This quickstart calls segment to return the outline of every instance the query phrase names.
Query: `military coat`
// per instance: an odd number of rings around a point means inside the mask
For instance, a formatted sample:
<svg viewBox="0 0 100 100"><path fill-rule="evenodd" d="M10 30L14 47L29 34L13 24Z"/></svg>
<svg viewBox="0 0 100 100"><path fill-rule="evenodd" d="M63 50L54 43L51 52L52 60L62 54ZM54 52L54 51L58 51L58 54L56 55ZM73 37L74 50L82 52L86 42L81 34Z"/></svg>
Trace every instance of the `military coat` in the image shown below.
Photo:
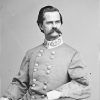
<svg viewBox="0 0 100 100"><path fill-rule="evenodd" d="M24 57L20 67L19 73L14 77L5 94L3 95L6 97L13 100L23 99L24 100L44 100L45 97L47 92L54 90L60 91L64 93L64 95L60 98L57 100L83 100L82 97L82 95L84 99L84 95L88 95L89 94L85 94L78 96L80 97L74 96L71 97L71 93L67 96L66 90L69 89L75 90L74 87L77 83L78 84L78 88L83 88L87 86L89 86L88 80L86 76L86 69L85 71L86 66L83 64L81 60L78 52L67 44L63 43L63 44L57 47L50 49L48 49L42 44L38 46L27 51L25 57ZM68 83L70 84L68 87Z"/></svg>

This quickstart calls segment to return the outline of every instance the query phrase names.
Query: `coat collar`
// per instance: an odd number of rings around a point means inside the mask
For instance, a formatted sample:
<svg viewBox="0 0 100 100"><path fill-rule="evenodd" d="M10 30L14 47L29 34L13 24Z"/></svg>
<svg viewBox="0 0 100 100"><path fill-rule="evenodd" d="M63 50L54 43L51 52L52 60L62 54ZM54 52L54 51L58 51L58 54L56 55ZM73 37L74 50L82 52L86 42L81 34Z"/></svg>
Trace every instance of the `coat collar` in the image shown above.
<svg viewBox="0 0 100 100"><path fill-rule="evenodd" d="M63 40L61 35L60 37L59 37L56 39L52 41L47 41L49 40L44 39L44 44L43 42L44 47L48 48L46 49L51 49L59 46L63 44Z"/></svg>

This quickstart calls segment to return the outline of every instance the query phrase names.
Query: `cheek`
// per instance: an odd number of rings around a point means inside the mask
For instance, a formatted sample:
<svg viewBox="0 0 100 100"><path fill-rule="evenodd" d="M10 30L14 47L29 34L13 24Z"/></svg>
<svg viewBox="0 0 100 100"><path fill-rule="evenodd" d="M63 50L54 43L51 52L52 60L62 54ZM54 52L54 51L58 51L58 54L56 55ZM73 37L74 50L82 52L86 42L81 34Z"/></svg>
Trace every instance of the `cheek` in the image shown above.
<svg viewBox="0 0 100 100"><path fill-rule="evenodd" d="M60 28L61 26L61 24L59 24L58 23L57 28Z"/></svg>
<svg viewBox="0 0 100 100"><path fill-rule="evenodd" d="M46 31L49 31L53 28L49 25L45 27Z"/></svg>

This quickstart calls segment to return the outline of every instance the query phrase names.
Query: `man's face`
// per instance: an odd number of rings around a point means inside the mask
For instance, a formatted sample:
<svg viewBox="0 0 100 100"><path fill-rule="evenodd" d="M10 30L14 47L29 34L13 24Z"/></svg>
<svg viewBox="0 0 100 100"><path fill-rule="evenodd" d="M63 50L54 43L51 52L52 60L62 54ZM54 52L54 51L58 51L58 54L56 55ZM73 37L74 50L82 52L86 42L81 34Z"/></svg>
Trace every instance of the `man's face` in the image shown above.
<svg viewBox="0 0 100 100"><path fill-rule="evenodd" d="M43 21L42 29L43 29L46 38L50 39L50 38L56 38L58 35L62 33L59 30L61 26L61 20L60 20L60 15L59 15L59 12L55 11L54 12L46 12L46 13L44 13L44 21ZM55 30L55 29L57 29ZM54 30L55 30L55 31ZM57 30L57 31L56 31Z"/></svg>

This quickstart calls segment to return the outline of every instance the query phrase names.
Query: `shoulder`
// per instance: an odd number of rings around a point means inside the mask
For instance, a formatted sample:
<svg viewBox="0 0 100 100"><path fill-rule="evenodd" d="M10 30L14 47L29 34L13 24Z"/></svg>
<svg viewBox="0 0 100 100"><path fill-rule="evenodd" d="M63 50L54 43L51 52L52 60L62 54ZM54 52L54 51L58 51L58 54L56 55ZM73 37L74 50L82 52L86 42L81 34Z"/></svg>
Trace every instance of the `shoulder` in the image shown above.
<svg viewBox="0 0 100 100"><path fill-rule="evenodd" d="M76 49L69 45L65 43L63 45L64 50L67 50L65 51L72 54L76 54L74 53L78 52Z"/></svg>
<svg viewBox="0 0 100 100"><path fill-rule="evenodd" d="M42 44L41 44L37 46L27 50L26 52L26 56L30 56L29 57L34 53L35 53L39 50L40 50L41 47L42 49Z"/></svg>

